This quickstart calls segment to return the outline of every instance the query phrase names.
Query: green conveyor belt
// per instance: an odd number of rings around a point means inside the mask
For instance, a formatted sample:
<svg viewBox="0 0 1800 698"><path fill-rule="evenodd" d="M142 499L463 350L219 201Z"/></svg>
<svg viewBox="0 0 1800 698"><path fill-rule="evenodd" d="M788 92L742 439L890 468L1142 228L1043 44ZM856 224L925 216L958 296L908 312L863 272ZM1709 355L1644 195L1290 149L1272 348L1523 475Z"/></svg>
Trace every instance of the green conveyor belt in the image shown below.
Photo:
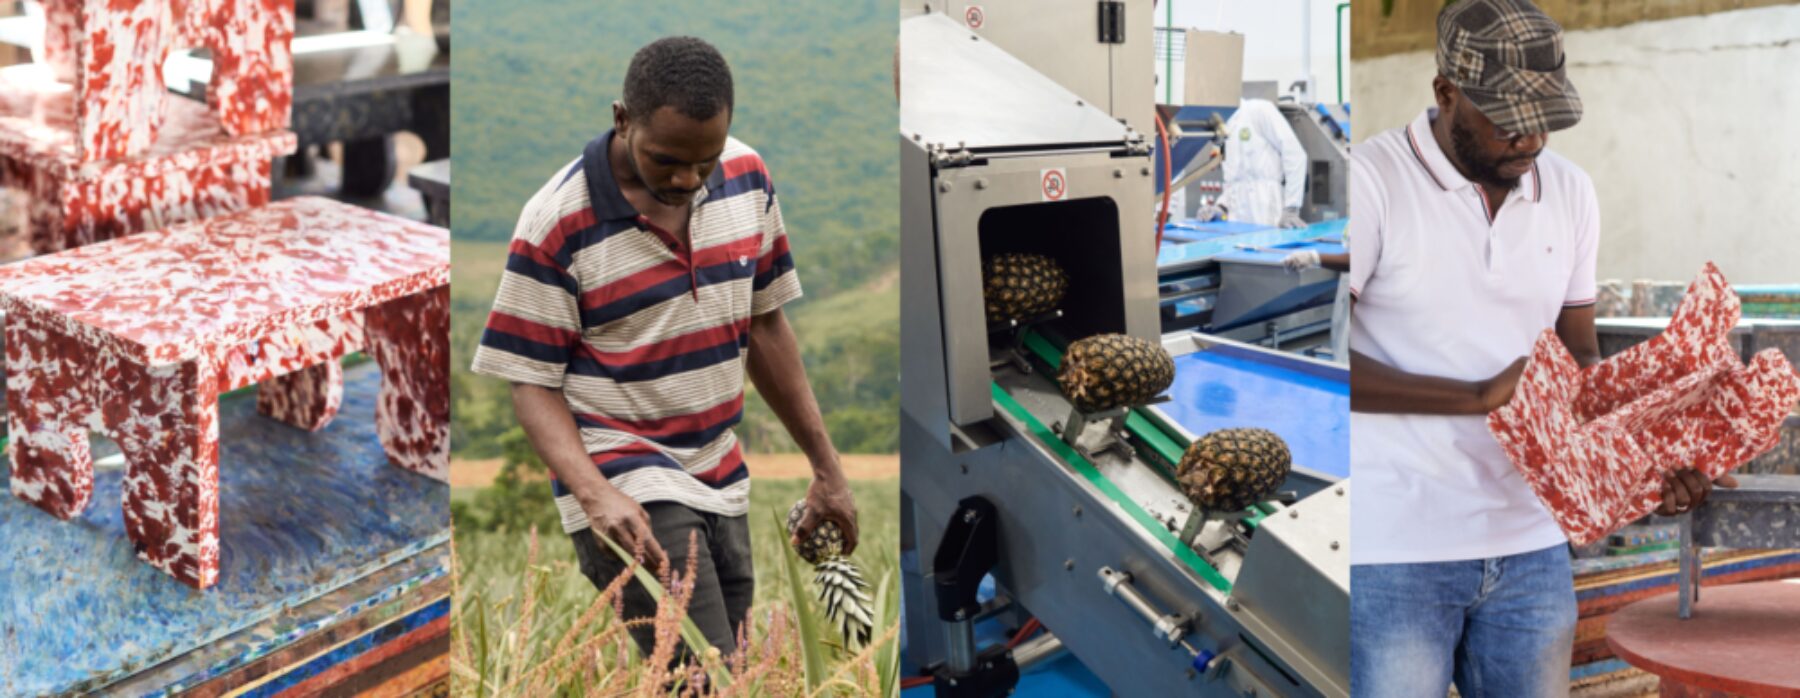
<svg viewBox="0 0 1800 698"><path fill-rule="evenodd" d="M1162 543L1179 559L1203 579L1225 594L1231 592L1231 583L1209 563L1186 545L1144 510L1137 502L1126 495L1102 473L1009 395L998 383L991 383L992 397L1006 412L1024 424L1038 440L1053 451L1123 510L1145 530Z"/></svg>

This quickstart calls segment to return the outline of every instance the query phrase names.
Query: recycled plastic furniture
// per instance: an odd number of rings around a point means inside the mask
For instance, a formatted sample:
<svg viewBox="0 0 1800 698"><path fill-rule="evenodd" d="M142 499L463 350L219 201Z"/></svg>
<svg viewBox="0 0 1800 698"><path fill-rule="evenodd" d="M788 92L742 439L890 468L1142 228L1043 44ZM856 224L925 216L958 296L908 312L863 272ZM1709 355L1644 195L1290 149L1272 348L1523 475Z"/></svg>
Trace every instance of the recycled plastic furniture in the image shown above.
<svg viewBox="0 0 1800 698"><path fill-rule="evenodd" d="M263 204L269 200L270 159L295 150L295 135L287 130L291 100L293 12L292 0L152 0L138 3L107 0L46 0L45 63L0 67L0 185L30 193L24 224L32 252L43 254L183 221ZM162 65L171 48L205 46L215 58L206 105L171 97L162 81Z"/></svg>
<svg viewBox="0 0 1800 698"><path fill-rule="evenodd" d="M1717 268L1708 263L1693 282L1664 333L1583 370L1550 329L1541 334L1509 403L1488 415L1487 424L1517 470L1575 545L1586 545L1658 508L1664 474L1677 468L1692 467L1713 480L1778 444L1781 425L1800 398L1800 377L1779 349L1762 350L1744 363L1728 337L1740 318L1740 301Z"/></svg>
<svg viewBox="0 0 1800 698"><path fill-rule="evenodd" d="M340 356L363 349L380 365L383 380L376 412L378 436L391 464L444 481L448 470L448 231L320 198L304 197L0 266L0 311L4 311L11 488L16 496L59 518L69 519L86 508L94 480L87 432L97 429L114 439L125 456L124 520L140 558L198 589L213 584L219 572L217 396L257 383L259 413L302 429L318 430L330 422L343 395Z"/></svg>

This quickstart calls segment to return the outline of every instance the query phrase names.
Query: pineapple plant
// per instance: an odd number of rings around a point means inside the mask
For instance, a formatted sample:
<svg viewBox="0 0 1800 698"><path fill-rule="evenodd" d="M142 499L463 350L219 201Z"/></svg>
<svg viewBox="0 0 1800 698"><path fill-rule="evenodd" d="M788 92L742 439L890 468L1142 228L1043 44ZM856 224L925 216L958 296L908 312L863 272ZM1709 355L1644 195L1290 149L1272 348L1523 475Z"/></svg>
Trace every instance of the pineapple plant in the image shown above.
<svg viewBox="0 0 1800 698"><path fill-rule="evenodd" d="M1055 309L1065 295L1069 284L1066 272L1052 259L1043 255L1027 253L1002 253L989 258L983 267L983 292L988 322L996 324L1025 320Z"/></svg>
<svg viewBox="0 0 1800 698"><path fill-rule="evenodd" d="M1213 431L1190 444L1177 466L1177 481L1186 495L1205 509L1218 512L1237 512L1272 495L1291 470L1291 454L1285 442L1270 430L1256 428L1230 428Z"/></svg>
<svg viewBox="0 0 1800 698"><path fill-rule="evenodd" d="M1101 334L1082 339L1070 344L1062 360L1058 380L1063 393L1083 412L1098 412L1122 406L1146 403L1169 387L1174 377L1174 361L1160 345L1140 338L1119 334Z"/></svg>
<svg viewBox="0 0 1800 698"><path fill-rule="evenodd" d="M844 534L836 522L826 521L816 527L809 537L799 540L795 546L796 554L815 569L814 582L827 617L837 628L847 643L854 647L864 647L872 637L874 618L873 602L866 592L868 585L861 572L851 560L843 555ZM806 503L803 499L795 502L788 513L786 528L790 538L794 537L807 511Z"/></svg>

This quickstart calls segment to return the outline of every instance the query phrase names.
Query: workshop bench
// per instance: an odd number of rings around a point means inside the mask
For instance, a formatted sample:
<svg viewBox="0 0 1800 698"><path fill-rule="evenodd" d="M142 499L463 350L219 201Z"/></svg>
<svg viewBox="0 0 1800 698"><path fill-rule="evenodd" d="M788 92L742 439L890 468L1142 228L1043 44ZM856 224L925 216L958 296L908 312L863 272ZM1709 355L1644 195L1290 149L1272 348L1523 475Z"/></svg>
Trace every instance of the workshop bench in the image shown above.
<svg viewBox="0 0 1800 698"><path fill-rule="evenodd" d="M439 228L320 198L304 197L0 266L0 309L4 314L11 490L16 496L59 518L69 519L86 508L94 480L87 433L100 430L116 441L127 461L122 500L126 528L141 558L193 587L207 588L218 576L218 396L225 392L257 384L259 413L301 429L317 430L331 421L343 395L339 356L365 350L381 367L382 383L376 414L379 439L393 465L445 481L448 470L448 326L449 232Z"/></svg>

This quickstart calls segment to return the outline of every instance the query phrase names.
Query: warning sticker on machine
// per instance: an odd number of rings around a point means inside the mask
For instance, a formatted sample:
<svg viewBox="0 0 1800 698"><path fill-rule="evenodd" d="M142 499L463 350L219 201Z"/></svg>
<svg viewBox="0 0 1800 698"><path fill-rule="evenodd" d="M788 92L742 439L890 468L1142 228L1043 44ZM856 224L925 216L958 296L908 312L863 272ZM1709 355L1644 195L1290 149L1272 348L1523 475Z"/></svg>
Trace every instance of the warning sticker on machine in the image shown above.
<svg viewBox="0 0 1800 698"><path fill-rule="evenodd" d="M979 29L983 26L985 19L985 12L981 5L970 5L965 10L965 20L967 25L972 29Z"/></svg>
<svg viewBox="0 0 1800 698"><path fill-rule="evenodd" d="M1064 168L1041 169L1041 189L1043 201L1059 201L1065 199L1067 191L1066 174Z"/></svg>

